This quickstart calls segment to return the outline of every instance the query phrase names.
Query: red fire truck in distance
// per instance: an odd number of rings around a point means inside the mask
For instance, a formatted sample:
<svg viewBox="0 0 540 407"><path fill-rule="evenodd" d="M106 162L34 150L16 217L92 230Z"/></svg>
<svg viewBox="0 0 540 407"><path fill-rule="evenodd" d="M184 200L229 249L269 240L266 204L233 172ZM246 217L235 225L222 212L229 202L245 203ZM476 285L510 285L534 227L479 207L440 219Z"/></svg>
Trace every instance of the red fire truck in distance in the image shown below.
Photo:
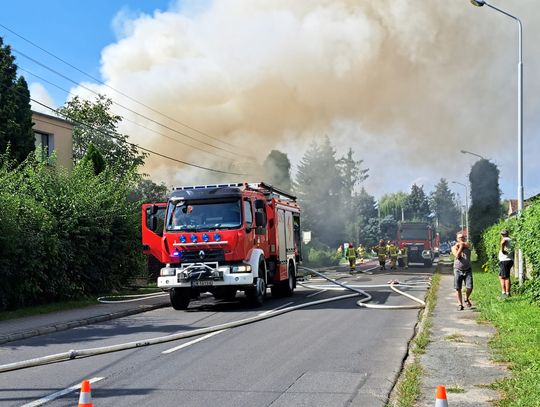
<svg viewBox="0 0 540 407"><path fill-rule="evenodd" d="M398 225L397 240L399 248L407 246L408 258L409 263L423 263L426 267L430 267L434 261L435 253L434 247L435 241L435 234L430 224L423 222L399 222ZM403 266L402 261L400 261L400 266Z"/></svg>
<svg viewBox="0 0 540 407"><path fill-rule="evenodd" d="M300 228L300 210L295 197L264 183L232 183L178 187L174 189L167 203L145 204L142 208L142 240L144 253L151 255L163 264L158 279L158 287L169 292L171 304L175 310L187 309L191 299L198 297L201 292L210 292L218 299L233 299L238 291L243 291L253 305L259 306L263 303L267 287L271 287L272 296L291 296L296 286L297 269L301 259Z"/></svg>

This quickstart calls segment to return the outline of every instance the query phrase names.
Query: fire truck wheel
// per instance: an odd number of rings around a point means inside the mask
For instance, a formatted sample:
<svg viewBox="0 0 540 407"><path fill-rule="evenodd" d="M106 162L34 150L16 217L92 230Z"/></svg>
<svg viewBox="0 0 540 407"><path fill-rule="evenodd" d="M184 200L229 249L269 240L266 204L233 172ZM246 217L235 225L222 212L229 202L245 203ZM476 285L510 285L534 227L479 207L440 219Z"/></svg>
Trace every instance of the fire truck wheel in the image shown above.
<svg viewBox="0 0 540 407"><path fill-rule="evenodd" d="M427 267L431 267L433 262L431 261L433 260L425 260L424 262L424 266Z"/></svg>
<svg viewBox="0 0 540 407"><path fill-rule="evenodd" d="M257 279L256 287L252 289L246 290L246 295L251 305L257 307L261 306L263 305L266 292L266 283L262 277Z"/></svg>
<svg viewBox="0 0 540 407"><path fill-rule="evenodd" d="M283 295L287 297L289 297L293 295L295 284L295 268L292 262L289 264L288 275L288 280L284 282L283 283Z"/></svg>
<svg viewBox="0 0 540 407"><path fill-rule="evenodd" d="M187 310L191 297L190 288L174 288L169 291L171 306L176 310Z"/></svg>

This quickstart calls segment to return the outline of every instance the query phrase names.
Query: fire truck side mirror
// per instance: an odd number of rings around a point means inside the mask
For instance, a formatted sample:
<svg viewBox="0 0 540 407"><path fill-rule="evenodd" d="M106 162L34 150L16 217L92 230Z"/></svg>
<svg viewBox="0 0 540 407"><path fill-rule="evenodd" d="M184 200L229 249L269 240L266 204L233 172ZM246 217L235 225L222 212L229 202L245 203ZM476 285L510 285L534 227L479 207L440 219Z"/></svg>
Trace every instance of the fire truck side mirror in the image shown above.
<svg viewBox="0 0 540 407"><path fill-rule="evenodd" d="M265 207L265 201L260 199L256 199L258 200L255 200L255 209L257 210L266 208Z"/></svg>
<svg viewBox="0 0 540 407"><path fill-rule="evenodd" d="M159 209L158 205L152 205L151 208L151 215L156 215Z"/></svg>
<svg viewBox="0 0 540 407"><path fill-rule="evenodd" d="M265 213L257 211L256 213L255 211L255 223L256 227L266 227L267 220L266 217Z"/></svg>

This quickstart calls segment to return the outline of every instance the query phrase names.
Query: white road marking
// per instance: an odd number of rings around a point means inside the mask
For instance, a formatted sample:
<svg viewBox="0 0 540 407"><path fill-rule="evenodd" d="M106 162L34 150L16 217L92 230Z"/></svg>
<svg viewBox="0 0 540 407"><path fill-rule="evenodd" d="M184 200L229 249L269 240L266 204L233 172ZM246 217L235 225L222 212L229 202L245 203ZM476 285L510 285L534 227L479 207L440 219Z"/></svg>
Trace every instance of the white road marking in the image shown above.
<svg viewBox="0 0 540 407"><path fill-rule="evenodd" d="M207 339L213 336L226 331L229 329L224 329L214 332L210 333L194 340L185 343L176 347L163 351L162 354L168 354L173 352L187 347ZM294 302L290 302L271 310L258 314L261 316L268 314L280 309L288 306L294 304Z"/></svg>
<svg viewBox="0 0 540 407"><path fill-rule="evenodd" d="M213 336L226 331L227 329L222 329L224 330L215 331L194 340L185 343L176 347L163 351L162 354L167 354L184 348L207 339Z"/></svg>
<svg viewBox="0 0 540 407"><path fill-rule="evenodd" d="M40 406L56 399L67 394L71 393L80 389L81 384L79 383L63 390L54 393L50 395L27 404L20 407L33 407ZM94 383L104 379L106 377L95 377L89 380L90 383Z"/></svg>

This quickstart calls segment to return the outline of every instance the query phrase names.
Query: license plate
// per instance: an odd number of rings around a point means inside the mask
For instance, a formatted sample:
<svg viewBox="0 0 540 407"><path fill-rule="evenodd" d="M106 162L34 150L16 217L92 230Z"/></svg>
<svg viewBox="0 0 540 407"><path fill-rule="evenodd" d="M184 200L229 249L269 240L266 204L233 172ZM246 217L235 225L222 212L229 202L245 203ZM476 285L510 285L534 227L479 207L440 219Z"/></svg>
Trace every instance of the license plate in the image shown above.
<svg viewBox="0 0 540 407"><path fill-rule="evenodd" d="M411 247L411 251L416 251L419 249L416 247Z"/></svg>
<svg viewBox="0 0 540 407"><path fill-rule="evenodd" d="M213 280L193 280L191 283L192 287L211 286L213 286Z"/></svg>

